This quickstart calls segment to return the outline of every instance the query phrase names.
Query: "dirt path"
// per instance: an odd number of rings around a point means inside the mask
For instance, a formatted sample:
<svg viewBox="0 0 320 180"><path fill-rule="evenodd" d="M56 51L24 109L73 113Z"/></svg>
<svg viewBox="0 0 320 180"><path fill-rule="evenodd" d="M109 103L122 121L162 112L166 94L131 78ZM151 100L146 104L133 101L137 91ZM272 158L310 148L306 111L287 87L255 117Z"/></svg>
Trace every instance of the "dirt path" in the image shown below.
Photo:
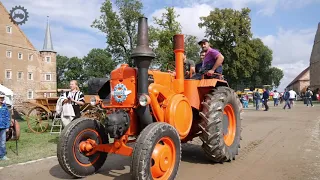
<svg viewBox="0 0 320 180"><path fill-rule="evenodd" d="M218 180L224 179L231 180L313 180L320 179L320 105L309 109L301 104L297 104L292 110L284 110L279 107L273 108L268 112L258 111L251 109L246 109L242 123L243 130L242 133L241 150L236 160L230 163L218 164L212 164L207 161L201 149L199 140L197 139L190 144L183 145L183 156L177 179L182 180L203 180L207 179ZM71 179L60 167L55 157L53 158L25 165L16 166L0 170L0 180L59 179ZM126 180L130 178L129 174L130 168L130 158L114 155L110 155L105 164L98 174L91 176L85 179L99 180L118 179Z"/></svg>

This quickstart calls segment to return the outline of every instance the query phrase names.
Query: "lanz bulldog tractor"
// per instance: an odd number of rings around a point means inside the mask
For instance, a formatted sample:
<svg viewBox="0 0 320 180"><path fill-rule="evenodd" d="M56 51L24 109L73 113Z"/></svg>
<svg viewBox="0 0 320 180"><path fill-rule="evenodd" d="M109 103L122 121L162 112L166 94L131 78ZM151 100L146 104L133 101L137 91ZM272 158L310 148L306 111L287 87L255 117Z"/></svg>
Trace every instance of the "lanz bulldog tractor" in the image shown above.
<svg viewBox="0 0 320 180"><path fill-rule="evenodd" d="M198 135L203 142L202 147L205 153L211 161L221 163L234 160L240 146L240 117L241 105L236 93L229 87L226 81L219 79L204 79L198 80L184 79L183 61L184 45L184 35L174 35L174 45L176 76L171 73L154 70L149 70L149 66L155 55L149 47L147 18L141 17L138 24L138 43L132 54L132 58L135 60L136 68L123 64L119 68L112 71L110 80L98 91L99 98L96 98L99 106L107 112L103 120L99 120L87 118L80 118L73 121L64 128L58 143L57 154L60 165L67 173L74 177L84 177L95 173L102 167L109 153L113 153L132 157L131 172L132 179L143 180L157 179L162 180L174 179L176 177L181 159L181 144L191 140ZM135 142L134 147L128 146L130 142ZM114 143L109 143L109 137L114 139Z"/></svg>

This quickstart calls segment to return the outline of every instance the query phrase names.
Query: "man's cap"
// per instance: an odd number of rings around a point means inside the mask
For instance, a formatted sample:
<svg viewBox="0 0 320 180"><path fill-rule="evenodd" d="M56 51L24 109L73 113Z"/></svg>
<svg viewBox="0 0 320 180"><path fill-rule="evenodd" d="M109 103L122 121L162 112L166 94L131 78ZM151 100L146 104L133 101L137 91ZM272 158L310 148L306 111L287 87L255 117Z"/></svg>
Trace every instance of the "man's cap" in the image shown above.
<svg viewBox="0 0 320 180"><path fill-rule="evenodd" d="M0 93L0 98L4 98L6 96L1 94Z"/></svg>
<svg viewBox="0 0 320 180"><path fill-rule="evenodd" d="M200 45L202 43L206 42L210 42L206 39L203 39L197 43Z"/></svg>

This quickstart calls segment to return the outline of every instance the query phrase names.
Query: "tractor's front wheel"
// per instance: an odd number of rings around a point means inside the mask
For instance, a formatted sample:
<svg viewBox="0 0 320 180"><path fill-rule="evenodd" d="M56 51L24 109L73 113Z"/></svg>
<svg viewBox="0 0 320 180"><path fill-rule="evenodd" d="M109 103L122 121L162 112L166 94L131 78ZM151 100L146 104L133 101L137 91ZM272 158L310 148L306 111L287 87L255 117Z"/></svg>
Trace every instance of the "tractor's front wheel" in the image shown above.
<svg viewBox="0 0 320 180"><path fill-rule="evenodd" d="M200 111L200 116L202 117L202 121L199 126L202 132L200 138L203 142L202 147L206 154L212 161L222 163L226 161L230 161L235 159L235 157L238 153L238 149L240 146L241 120L240 118L241 104L236 94L233 90L227 87L218 87L209 94L205 95L205 99L203 103L203 108L201 113Z"/></svg>
<svg viewBox="0 0 320 180"><path fill-rule="evenodd" d="M100 169L103 165L107 157L107 153L97 152L92 155L87 155L92 149L92 144L104 144L108 143L108 137L106 136L104 127L98 121L86 118L80 118L73 121L66 126L62 132L57 146L57 155L59 163L64 171L70 175L77 178L85 177L93 174Z"/></svg>
<svg viewBox="0 0 320 180"><path fill-rule="evenodd" d="M133 153L131 169L132 179L137 180L148 180L152 179L163 180L172 180L176 177L181 159L181 144L179 136L175 128L169 124L160 122L156 122L149 125L145 128L143 130L139 136L134 147L134 153Z"/></svg>

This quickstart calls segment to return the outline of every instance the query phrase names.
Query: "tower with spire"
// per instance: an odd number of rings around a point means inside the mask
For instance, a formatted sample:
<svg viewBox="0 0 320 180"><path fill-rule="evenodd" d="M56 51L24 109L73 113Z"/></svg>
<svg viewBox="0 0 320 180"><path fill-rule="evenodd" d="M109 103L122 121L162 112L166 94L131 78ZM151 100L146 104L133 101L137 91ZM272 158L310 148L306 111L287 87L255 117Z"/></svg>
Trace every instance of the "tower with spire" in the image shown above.
<svg viewBox="0 0 320 180"><path fill-rule="evenodd" d="M49 19L49 16L47 16L47 22L43 47L40 53L42 67L41 78L42 83L41 84L41 89L44 90L56 90L57 88L56 68L56 52L54 49L51 35ZM51 93L52 97L56 93ZM46 95L49 96L50 96L50 95Z"/></svg>

